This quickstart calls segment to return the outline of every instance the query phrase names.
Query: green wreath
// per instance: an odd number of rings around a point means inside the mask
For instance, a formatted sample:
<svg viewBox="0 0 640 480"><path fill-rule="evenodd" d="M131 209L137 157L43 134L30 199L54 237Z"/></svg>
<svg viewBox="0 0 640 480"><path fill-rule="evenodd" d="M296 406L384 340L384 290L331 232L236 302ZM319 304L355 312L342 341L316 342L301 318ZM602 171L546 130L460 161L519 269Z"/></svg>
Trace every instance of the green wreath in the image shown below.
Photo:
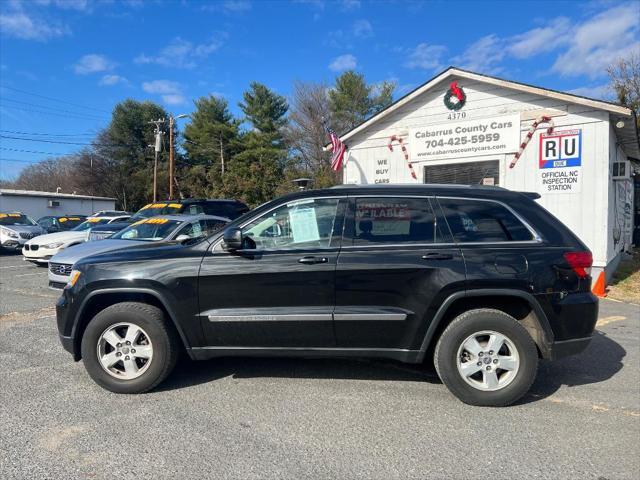
<svg viewBox="0 0 640 480"><path fill-rule="evenodd" d="M457 87L457 82L454 82L451 86L446 93L444 97L444 103L446 107L450 110L458 111L465 105L466 101L466 95L461 87ZM452 101L453 98L456 101Z"/></svg>

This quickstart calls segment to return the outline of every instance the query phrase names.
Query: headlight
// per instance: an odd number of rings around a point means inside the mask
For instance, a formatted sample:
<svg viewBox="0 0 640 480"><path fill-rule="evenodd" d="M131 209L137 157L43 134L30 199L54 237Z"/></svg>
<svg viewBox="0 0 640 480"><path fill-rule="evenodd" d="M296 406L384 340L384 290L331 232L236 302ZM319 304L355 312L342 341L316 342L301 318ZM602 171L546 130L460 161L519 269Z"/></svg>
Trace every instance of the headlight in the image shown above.
<svg viewBox="0 0 640 480"><path fill-rule="evenodd" d="M63 245L65 243L61 242L53 242L55 243L45 244L47 245L42 245L42 248L50 249L54 249L59 247Z"/></svg>
<svg viewBox="0 0 640 480"><path fill-rule="evenodd" d="M9 229L0 227L0 232L12 238L18 238L19 236L17 233Z"/></svg>
<svg viewBox="0 0 640 480"><path fill-rule="evenodd" d="M72 270L68 281L67 283L67 287L73 287L77 282L81 274L81 272L77 270Z"/></svg>

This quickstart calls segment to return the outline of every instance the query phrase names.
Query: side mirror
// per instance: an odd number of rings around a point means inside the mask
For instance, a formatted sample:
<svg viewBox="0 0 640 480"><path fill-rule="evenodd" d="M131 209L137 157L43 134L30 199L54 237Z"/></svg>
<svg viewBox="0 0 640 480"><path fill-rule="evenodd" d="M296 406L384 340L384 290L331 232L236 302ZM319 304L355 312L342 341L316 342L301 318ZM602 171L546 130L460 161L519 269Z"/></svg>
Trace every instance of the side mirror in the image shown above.
<svg viewBox="0 0 640 480"><path fill-rule="evenodd" d="M231 227L224 230L223 241L222 245L223 249L229 251L233 251L242 249L243 245L243 241L242 230L236 227Z"/></svg>
<svg viewBox="0 0 640 480"><path fill-rule="evenodd" d="M179 242L183 242L187 240L190 240L191 238L190 236L185 234L180 234L182 235L178 235L175 240Z"/></svg>

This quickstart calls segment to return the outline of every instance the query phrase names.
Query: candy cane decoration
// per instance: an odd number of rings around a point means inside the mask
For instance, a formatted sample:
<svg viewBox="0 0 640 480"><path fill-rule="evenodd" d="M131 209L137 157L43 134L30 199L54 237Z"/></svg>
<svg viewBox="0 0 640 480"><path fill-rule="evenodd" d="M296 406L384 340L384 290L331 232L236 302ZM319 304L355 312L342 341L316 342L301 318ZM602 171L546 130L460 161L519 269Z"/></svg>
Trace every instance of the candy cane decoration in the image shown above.
<svg viewBox="0 0 640 480"><path fill-rule="evenodd" d="M417 176L413 168L412 164L409 160L409 156L408 151L401 137L394 135L392 135L389 140L388 147L391 152L393 152L393 148L392 143L397 140L402 150L403 154L411 173L413 179L417 180Z"/></svg>
<svg viewBox="0 0 640 480"><path fill-rule="evenodd" d="M554 129L554 123L550 116L540 116L533 122L525 138L521 144L519 150L514 157L509 166L509 168L513 168L531 139L535 131L540 123L547 123L550 125L547 129L547 134L551 134Z"/></svg>

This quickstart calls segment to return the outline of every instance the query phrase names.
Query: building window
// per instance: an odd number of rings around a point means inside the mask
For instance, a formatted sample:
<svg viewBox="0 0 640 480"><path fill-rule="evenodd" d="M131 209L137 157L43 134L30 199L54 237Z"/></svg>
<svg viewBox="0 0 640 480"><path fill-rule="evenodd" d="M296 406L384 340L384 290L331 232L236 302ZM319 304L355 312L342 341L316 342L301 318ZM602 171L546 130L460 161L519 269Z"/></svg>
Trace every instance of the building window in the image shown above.
<svg viewBox="0 0 640 480"><path fill-rule="evenodd" d="M499 185L499 161L494 161L473 162L461 163L449 163L441 165L424 166L424 175L425 183L432 184L457 184L480 185Z"/></svg>

